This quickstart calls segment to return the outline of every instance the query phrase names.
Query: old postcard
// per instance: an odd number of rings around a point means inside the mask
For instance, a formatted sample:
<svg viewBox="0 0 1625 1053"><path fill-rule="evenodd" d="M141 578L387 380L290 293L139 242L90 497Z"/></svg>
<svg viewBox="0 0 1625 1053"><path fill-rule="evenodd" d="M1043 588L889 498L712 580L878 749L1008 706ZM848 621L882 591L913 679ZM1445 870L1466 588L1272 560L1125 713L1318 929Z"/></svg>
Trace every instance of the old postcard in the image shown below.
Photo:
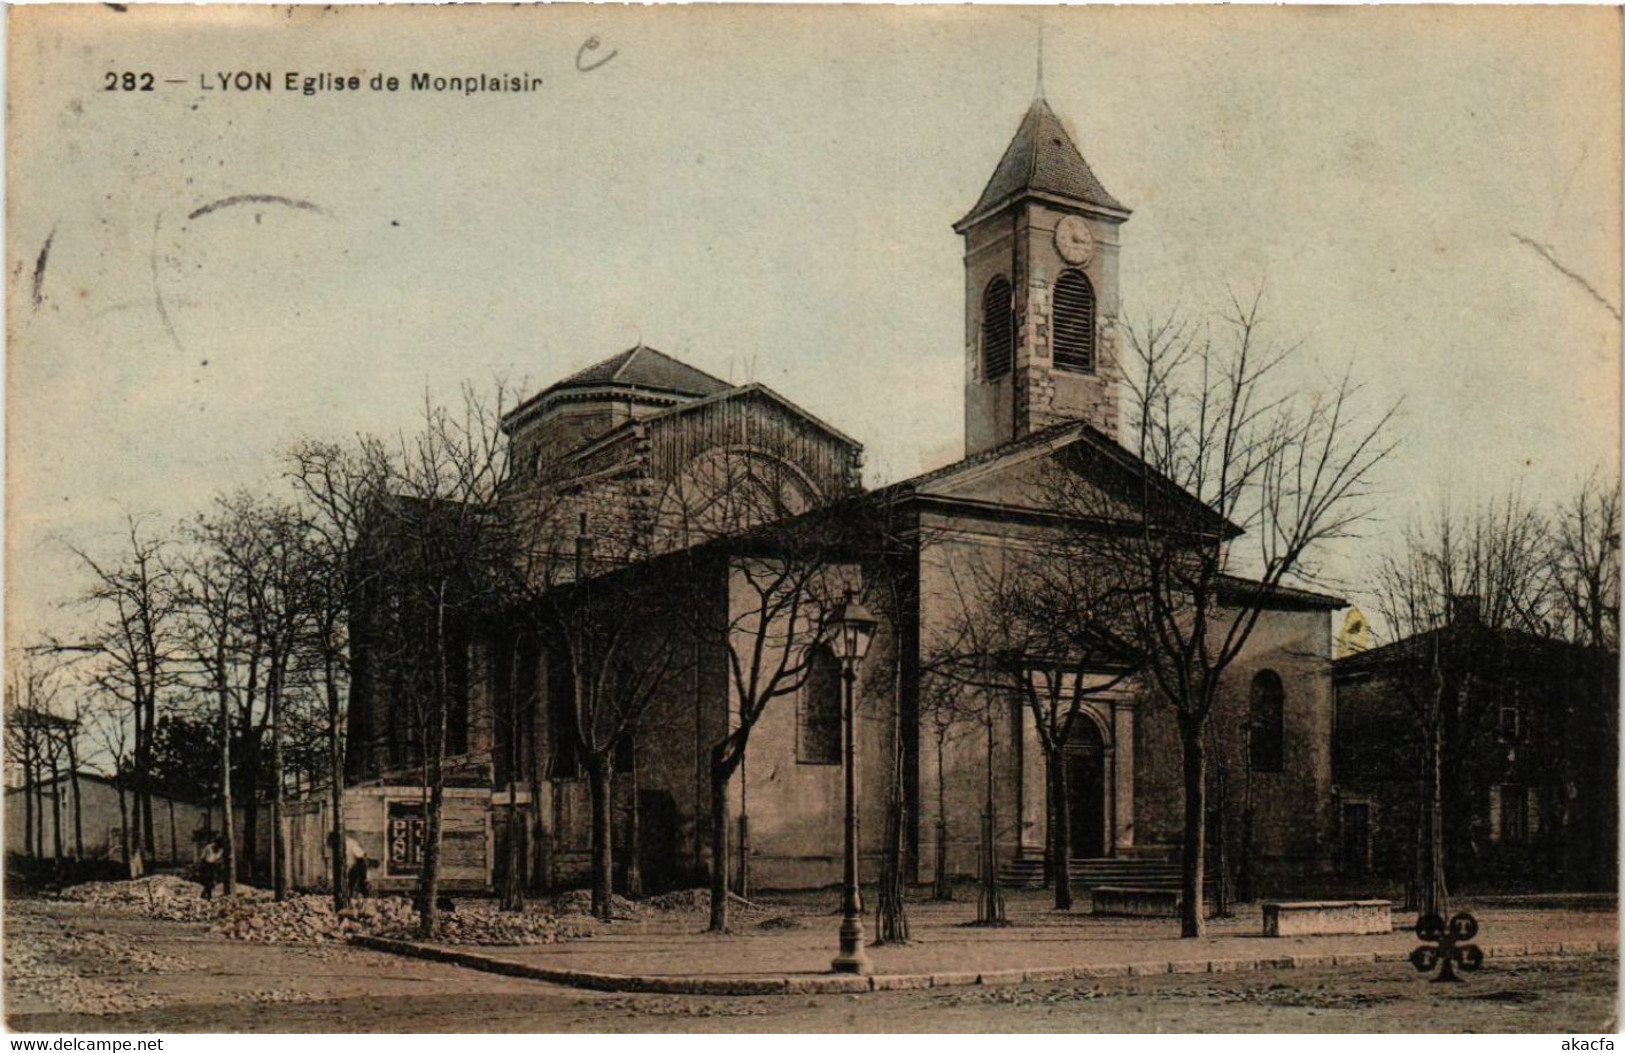
<svg viewBox="0 0 1625 1053"><path fill-rule="evenodd" d="M1617 990L1621 128L1621 14L1610 8L502 7L181 7L109 4L8 10L5 648L5 1025L27 1032L860 1031L1602 1032L1613 1029Z"/></svg>

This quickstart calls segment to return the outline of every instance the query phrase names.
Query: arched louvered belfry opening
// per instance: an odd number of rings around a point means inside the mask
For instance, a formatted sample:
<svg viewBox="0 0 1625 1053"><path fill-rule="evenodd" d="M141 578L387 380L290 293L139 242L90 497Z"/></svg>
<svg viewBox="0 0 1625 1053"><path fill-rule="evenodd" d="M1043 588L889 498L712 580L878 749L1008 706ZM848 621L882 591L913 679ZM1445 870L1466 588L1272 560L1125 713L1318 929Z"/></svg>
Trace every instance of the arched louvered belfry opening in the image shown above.
<svg viewBox="0 0 1625 1053"><path fill-rule="evenodd" d="M1002 276L996 276L987 284L982 300L982 352L983 380L997 379L1011 371L1015 338L1015 323L1011 284Z"/></svg>
<svg viewBox="0 0 1625 1053"><path fill-rule="evenodd" d="M1096 351L1095 328L1096 304L1094 290L1087 276L1078 270L1070 269L1062 273L1056 283L1053 298L1053 360L1056 368L1068 372L1093 373L1096 369Z"/></svg>

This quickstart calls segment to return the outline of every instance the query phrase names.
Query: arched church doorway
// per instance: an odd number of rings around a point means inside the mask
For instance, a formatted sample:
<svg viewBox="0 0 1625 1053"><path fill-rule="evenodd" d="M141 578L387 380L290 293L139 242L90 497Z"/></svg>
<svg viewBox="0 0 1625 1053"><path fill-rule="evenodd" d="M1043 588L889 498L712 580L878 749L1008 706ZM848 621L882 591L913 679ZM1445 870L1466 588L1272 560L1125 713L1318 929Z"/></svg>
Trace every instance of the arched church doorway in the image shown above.
<svg viewBox="0 0 1625 1053"><path fill-rule="evenodd" d="M1071 856L1078 859L1099 858L1107 856L1105 811L1106 807L1106 749L1099 729L1094 721L1080 715L1075 722L1065 749L1067 772Z"/></svg>

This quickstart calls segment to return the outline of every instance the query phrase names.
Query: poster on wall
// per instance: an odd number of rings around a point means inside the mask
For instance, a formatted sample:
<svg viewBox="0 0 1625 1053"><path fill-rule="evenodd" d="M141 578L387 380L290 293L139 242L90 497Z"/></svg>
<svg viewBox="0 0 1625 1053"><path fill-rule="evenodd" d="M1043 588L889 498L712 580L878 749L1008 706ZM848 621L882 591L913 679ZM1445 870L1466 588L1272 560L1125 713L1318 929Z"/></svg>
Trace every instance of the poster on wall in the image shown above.
<svg viewBox="0 0 1625 1053"><path fill-rule="evenodd" d="M419 872L423 864L426 826L423 805L405 802L389 802L388 807L387 842L387 864L391 875L415 874Z"/></svg>

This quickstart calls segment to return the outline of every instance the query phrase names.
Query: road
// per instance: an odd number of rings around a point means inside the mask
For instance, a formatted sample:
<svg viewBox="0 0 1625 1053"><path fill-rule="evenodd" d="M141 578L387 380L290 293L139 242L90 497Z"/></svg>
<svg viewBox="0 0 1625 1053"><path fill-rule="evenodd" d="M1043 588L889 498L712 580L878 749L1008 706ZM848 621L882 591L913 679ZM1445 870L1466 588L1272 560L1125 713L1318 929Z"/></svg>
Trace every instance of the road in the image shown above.
<svg viewBox="0 0 1625 1053"><path fill-rule="evenodd" d="M13 1031L72 1033L99 1032L920 1032L925 1031L1056 1032L1371 1032L1480 1031L1600 1033L1613 1030L1618 966L1613 955L1493 961L1462 985L1429 984L1403 964L1336 969L1145 977L840 996L711 998L604 994L474 972L342 946L268 945L226 942L195 925L130 918L74 905L23 901L7 905L6 950L6 1021Z"/></svg>

